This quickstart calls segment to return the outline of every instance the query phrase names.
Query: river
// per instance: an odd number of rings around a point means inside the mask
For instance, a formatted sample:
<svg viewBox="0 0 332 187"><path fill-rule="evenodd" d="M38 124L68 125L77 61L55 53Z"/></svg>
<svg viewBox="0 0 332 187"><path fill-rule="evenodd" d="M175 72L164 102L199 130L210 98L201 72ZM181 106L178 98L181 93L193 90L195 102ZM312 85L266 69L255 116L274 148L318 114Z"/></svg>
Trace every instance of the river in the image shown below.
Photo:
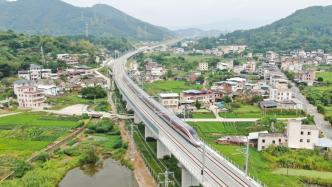
<svg viewBox="0 0 332 187"><path fill-rule="evenodd" d="M127 168L121 165L117 162L111 159L107 159L103 162L103 166L99 167L93 166L85 167L84 169L80 168L75 168L69 171L63 179L59 184L59 187L72 187L76 186L83 187L139 187L133 175L133 172Z"/></svg>

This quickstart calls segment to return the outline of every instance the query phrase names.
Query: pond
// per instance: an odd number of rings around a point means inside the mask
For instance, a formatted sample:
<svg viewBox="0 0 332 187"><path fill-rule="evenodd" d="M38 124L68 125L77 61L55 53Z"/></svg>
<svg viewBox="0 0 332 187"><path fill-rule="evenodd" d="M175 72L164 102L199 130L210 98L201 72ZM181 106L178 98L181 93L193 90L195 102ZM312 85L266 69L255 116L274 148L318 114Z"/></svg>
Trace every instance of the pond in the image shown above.
<svg viewBox="0 0 332 187"><path fill-rule="evenodd" d="M84 187L124 187L139 187L133 175L132 171L125 167L120 165L119 163L111 159L107 159L103 162L103 166L98 167L96 166L89 166L82 168L77 168L70 170L59 184L59 187L71 187L75 186Z"/></svg>

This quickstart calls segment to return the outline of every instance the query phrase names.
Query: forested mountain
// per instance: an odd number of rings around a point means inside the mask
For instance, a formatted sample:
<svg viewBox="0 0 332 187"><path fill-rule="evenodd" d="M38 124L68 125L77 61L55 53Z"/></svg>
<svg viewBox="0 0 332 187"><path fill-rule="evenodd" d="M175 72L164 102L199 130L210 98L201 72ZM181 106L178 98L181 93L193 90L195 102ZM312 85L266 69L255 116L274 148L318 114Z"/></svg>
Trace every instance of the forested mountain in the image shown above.
<svg viewBox="0 0 332 187"><path fill-rule="evenodd" d="M245 44L259 51L274 50L289 50L302 48L307 50L311 50L319 48L332 52L332 6L328 6L324 7L320 6L316 6L296 11L295 13L285 18L266 26L255 29L242 31L236 31L220 37L223 39L227 38L227 43Z"/></svg>
<svg viewBox="0 0 332 187"><path fill-rule="evenodd" d="M18 32L22 32L32 34L59 35L84 35L87 29L90 35L101 36L117 36L141 40L163 40L173 36L171 31L161 27L155 26L139 20L124 13L110 6L99 4L92 7L86 8L75 7L60 0L20 0L14 1L0 0L0 29L10 29Z"/></svg>

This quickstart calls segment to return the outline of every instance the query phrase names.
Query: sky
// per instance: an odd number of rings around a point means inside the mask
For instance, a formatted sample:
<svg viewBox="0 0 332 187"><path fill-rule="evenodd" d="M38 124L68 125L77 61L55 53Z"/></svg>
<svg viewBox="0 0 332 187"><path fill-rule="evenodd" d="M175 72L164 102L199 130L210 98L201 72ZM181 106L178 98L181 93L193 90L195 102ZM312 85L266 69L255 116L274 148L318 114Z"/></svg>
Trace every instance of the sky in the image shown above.
<svg viewBox="0 0 332 187"><path fill-rule="evenodd" d="M147 22L157 25L166 27L170 29L178 29L195 27L196 28L200 28L205 30L214 29L225 31L230 31L240 29L244 29L253 28L268 24L285 17L293 13L297 10L316 5L332 5L332 0L62 0L76 6L87 7L99 3L108 4L130 15Z"/></svg>

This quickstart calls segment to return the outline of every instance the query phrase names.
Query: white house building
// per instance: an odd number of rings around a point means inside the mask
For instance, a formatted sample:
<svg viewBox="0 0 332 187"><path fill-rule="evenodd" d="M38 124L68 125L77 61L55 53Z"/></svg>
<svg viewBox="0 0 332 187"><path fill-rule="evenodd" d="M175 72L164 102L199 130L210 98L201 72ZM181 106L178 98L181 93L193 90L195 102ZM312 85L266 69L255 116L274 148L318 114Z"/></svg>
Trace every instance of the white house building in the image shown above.
<svg viewBox="0 0 332 187"><path fill-rule="evenodd" d="M313 149L315 145L319 138L319 131L315 125L302 125L302 122L299 120L290 120L288 123L287 127L288 147L290 148Z"/></svg>
<svg viewBox="0 0 332 187"><path fill-rule="evenodd" d="M199 65L199 71L208 71L209 67L208 63L206 62L200 62Z"/></svg>
<svg viewBox="0 0 332 187"><path fill-rule="evenodd" d="M20 108L40 108L44 106L45 97L44 97L43 93L37 90L37 87L33 86L23 86L17 88L17 100Z"/></svg>
<svg viewBox="0 0 332 187"><path fill-rule="evenodd" d="M37 80L50 78L52 73L51 70L52 69L43 69L42 66L34 64L30 64L30 69L28 70L24 70L18 71L18 77L22 79L31 80Z"/></svg>
<svg viewBox="0 0 332 187"><path fill-rule="evenodd" d="M58 95L60 90L59 89L57 86L53 85L37 85L37 90L43 93L44 95L49 96L56 96Z"/></svg>
<svg viewBox="0 0 332 187"><path fill-rule="evenodd" d="M163 93L159 94L159 102L166 108L171 111L175 113L178 113L179 111L179 94L175 93Z"/></svg>
<svg viewBox="0 0 332 187"><path fill-rule="evenodd" d="M315 125L302 125L302 124L301 120L289 120L288 122L287 129L285 133L266 133L266 132L258 134L258 138L257 147L258 151L264 150L265 149L272 145L277 146L287 146L288 148L301 149L314 149L314 148L317 144L319 140L319 131Z"/></svg>

